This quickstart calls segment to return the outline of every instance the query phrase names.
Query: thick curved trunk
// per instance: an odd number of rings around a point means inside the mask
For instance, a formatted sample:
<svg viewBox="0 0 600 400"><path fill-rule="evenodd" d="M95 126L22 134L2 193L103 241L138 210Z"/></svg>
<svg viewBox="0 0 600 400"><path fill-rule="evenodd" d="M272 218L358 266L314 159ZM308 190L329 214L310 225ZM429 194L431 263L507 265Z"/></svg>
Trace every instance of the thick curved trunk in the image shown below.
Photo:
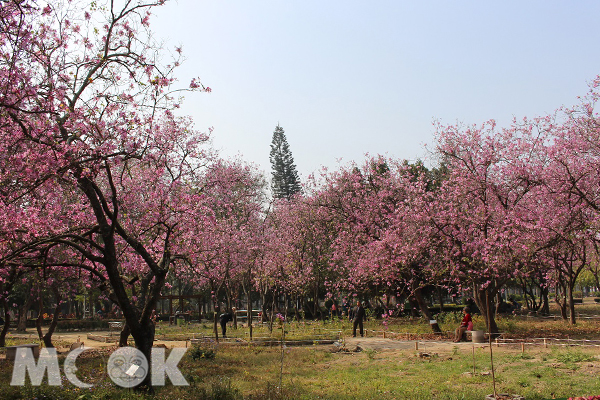
<svg viewBox="0 0 600 400"><path fill-rule="evenodd" d="M43 318L43 301L41 297L39 299L39 313L38 317L36 321L36 328L38 335L40 339L44 344L46 348L54 348L52 341L52 336L57 326L60 313L60 304L61 298L60 294L56 288L52 288L55 294L56 304L51 322L47 332L43 334L42 326Z"/></svg>
<svg viewBox="0 0 600 400"><path fill-rule="evenodd" d="M495 321L495 317L493 312L494 308L492 300L496 294L496 290L489 287L482 289L474 288L474 297L476 304L480 311L484 319L487 328L489 333L494 334L499 332L498 326Z"/></svg>
<svg viewBox="0 0 600 400"><path fill-rule="evenodd" d="M57 326L60 313L60 306L58 303L55 308L52 320L47 332L46 333L42 338L42 339L46 348L52 348L54 347L52 343L52 336Z"/></svg>
<svg viewBox="0 0 600 400"><path fill-rule="evenodd" d="M149 364L149 369L151 366L151 356L155 333L155 324L151 319L146 322L141 322L135 330L131 329L131 335L134 339L136 348L144 354ZM138 390L143 390L153 392L151 380L151 371L149 370L144 380L135 388Z"/></svg>
<svg viewBox="0 0 600 400"><path fill-rule="evenodd" d="M423 297L422 289L419 288L414 291L413 296L416 302L417 303L422 314L425 319L430 322L430 325L434 333L440 333L442 332L437 322L431 323L433 321L433 317Z"/></svg>

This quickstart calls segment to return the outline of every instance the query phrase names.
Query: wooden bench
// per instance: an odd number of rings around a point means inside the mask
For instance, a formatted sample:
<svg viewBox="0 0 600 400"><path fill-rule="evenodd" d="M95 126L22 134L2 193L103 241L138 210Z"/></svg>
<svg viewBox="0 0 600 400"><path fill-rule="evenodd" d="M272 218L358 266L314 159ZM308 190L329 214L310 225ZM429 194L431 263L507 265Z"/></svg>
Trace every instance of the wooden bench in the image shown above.
<svg viewBox="0 0 600 400"><path fill-rule="evenodd" d="M10 346L6 347L6 359L9 360L15 360L17 352L17 349L22 348L31 348L33 353L34 358L38 358L39 357L40 349L40 345L38 344L21 344L23 345L18 345Z"/></svg>

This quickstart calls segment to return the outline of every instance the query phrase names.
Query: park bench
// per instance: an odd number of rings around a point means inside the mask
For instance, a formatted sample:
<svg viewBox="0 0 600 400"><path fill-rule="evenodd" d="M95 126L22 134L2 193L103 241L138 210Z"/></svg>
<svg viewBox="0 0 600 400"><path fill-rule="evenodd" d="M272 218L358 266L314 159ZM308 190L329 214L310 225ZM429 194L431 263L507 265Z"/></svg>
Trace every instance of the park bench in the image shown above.
<svg viewBox="0 0 600 400"><path fill-rule="evenodd" d="M6 359L9 360L15 360L17 352L17 349L22 348L31 348L33 353L34 358L39 358L40 348L39 344L32 343L34 344L24 344L11 346L7 346L6 349Z"/></svg>
<svg viewBox="0 0 600 400"><path fill-rule="evenodd" d="M115 330L120 332L123 328L124 326L124 322L120 321L110 321L108 322L109 328L109 333Z"/></svg>

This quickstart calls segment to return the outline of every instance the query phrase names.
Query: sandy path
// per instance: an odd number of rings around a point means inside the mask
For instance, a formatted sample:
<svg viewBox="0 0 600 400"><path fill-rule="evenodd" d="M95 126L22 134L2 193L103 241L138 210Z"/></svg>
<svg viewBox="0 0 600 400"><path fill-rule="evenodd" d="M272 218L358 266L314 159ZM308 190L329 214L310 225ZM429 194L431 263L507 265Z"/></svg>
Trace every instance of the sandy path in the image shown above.
<svg viewBox="0 0 600 400"><path fill-rule="evenodd" d="M52 335L53 342L62 342L73 343L79 341L84 342L84 347L103 348L115 347L115 342L103 342L88 339L86 332L59 332ZM156 340L155 344L165 345L169 348L176 347L186 347L190 345L190 343L185 341L172 341ZM10 336L17 338L25 338L30 339L33 341L37 341L38 337L36 332L28 330L26 333L11 333ZM108 335L109 331L93 331L93 335ZM118 339L115 336L115 341Z"/></svg>
<svg viewBox="0 0 600 400"><path fill-rule="evenodd" d="M457 347L460 349L471 349L474 343L468 342L464 342L456 343L449 341L397 340L372 337L365 338L363 337L346 337L345 342L346 348L353 349L358 346L364 350L366 349L380 351L409 350L428 352L452 352ZM475 344L475 348L487 347L487 344Z"/></svg>

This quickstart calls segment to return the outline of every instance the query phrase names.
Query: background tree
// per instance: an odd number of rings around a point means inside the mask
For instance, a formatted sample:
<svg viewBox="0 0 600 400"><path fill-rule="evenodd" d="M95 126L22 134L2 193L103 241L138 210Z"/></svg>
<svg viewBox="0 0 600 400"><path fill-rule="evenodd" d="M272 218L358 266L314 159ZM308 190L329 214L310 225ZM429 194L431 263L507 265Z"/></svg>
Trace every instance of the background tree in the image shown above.
<svg viewBox="0 0 600 400"><path fill-rule="evenodd" d="M277 125L273 134L270 155L270 160L272 167L272 183L271 185L274 198L280 199L282 198L289 199L295 194L301 192L300 180L296 168L292 154L283 129L281 126Z"/></svg>

